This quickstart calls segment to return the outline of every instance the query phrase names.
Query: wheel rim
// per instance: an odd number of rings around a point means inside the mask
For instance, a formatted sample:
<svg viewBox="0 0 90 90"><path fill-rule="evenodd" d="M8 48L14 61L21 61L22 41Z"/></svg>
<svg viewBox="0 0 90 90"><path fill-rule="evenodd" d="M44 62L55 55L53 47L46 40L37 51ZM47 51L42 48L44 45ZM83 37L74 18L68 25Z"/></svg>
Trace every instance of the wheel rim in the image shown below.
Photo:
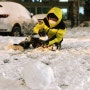
<svg viewBox="0 0 90 90"><path fill-rule="evenodd" d="M17 31L12 34L15 36L20 36L19 32Z"/></svg>
<svg viewBox="0 0 90 90"><path fill-rule="evenodd" d="M20 36L20 27L14 27L13 30L13 36Z"/></svg>

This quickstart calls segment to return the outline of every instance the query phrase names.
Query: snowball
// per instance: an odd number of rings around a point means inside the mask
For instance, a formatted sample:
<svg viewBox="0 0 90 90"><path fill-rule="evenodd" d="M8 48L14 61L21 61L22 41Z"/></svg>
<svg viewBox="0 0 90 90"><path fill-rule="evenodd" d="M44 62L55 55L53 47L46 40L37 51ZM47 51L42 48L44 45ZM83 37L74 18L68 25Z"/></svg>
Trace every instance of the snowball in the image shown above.
<svg viewBox="0 0 90 90"><path fill-rule="evenodd" d="M23 77L25 81L27 86L32 89L37 89L42 90L50 85L50 83L54 81L53 70L51 69L52 68L47 65L41 62L37 61L38 62L32 62L31 60L31 62L25 65L24 69L24 73Z"/></svg>

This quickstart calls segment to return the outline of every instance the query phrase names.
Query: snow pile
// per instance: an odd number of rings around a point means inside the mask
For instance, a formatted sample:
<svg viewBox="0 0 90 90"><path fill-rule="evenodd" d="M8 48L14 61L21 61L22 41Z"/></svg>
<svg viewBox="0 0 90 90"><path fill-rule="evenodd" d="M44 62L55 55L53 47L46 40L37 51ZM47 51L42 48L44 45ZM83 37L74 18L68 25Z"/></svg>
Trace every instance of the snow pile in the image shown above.
<svg viewBox="0 0 90 90"><path fill-rule="evenodd" d="M26 37L16 37L4 36L0 36L0 90L38 90L42 88L45 90L90 90L90 32L90 27L77 27L71 29L69 28L68 27L66 35L62 44L62 50L58 51L42 50L40 48L34 49L29 49L24 51L24 52L9 50L6 49L7 45L9 45L15 43L19 43L19 42L24 40ZM22 82L21 78L25 80L25 82L22 86ZM7 81L11 81L9 83L9 85L7 85ZM26 72L25 69L26 67L30 69L26 69ZM33 80L32 78L35 76L35 77ZM47 75L47 77L44 76ZM39 77L40 81L38 79ZM38 85L38 86L36 85L37 83ZM1 78L3 77L4 79ZM54 81L53 79L54 76ZM24 76L25 74L25 78ZM30 82L32 83L29 83Z"/></svg>

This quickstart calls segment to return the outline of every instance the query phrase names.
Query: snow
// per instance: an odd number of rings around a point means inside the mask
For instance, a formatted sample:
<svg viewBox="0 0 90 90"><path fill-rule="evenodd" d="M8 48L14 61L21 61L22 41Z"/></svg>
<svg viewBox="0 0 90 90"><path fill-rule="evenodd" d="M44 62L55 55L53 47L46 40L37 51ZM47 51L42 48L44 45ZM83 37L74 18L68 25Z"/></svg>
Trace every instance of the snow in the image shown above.
<svg viewBox="0 0 90 90"><path fill-rule="evenodd" d="M25 76L24 69L25 71L25 66L31 62L32 61L36 62L40 62L53 70L54 82L50 83L49 83L51 79L44 76L46 78L49 80L46 85L47 88L43 89L46 90L90 90L90 27L76 27L76 28L69 29L71 28L67 28L67 32L63 42L62 45L62 50L58 51L52 51L45 49L45 50L40 48L34 49L30 49L20 52L22 51L7 50L7 46L12 44L14 43L18 43L26 38L27 37L18 37L4 36L0 36L0 90L21 90L41 90L37 88L35 89L29 88L23 76L24 74ZM40 69L39 73L37 70L37 75L35 71L35 75L40 77L40 72L42 73L45 68L42 69L42 71L40 67L39 71ZM35 80L31 82L34 85ZM46 79L41 79L43 83L43 81ZM37 79L36 77L36 82L38 82ZM26 77L30 79L28 76ZM30 71L28 68L27 71L29 70ZM39 84L41 83L42 84L40 81ZM7 83L8 81L8 85ZM48 84L48 88L47 86ZM31 76L32 78L32 75Z"/></svg>
<svg viewBox="0 0 90 90"><path fill-rule="evenodd" d="M33 18L34 23L38 23L38 20L43 20L46 16L46 14L35 14L37 15L33 15L32 20Z"/></svg>

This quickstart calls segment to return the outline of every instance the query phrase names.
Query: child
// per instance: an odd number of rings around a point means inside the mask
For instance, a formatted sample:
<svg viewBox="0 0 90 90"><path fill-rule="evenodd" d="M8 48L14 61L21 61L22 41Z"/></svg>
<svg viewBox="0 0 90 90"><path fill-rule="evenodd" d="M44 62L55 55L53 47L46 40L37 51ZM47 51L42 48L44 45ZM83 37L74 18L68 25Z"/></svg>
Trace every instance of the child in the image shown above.
<svg viewBox="0 0 90 90"><path fill-rule="evenodd" d="M50 9L46 16L42 21L43 22L41 22L37 24L36 25L34 28L34 32L33 30L34 34L33 36L36 35L43 36L45 33L48 37L48 39L43 41L39 42L38 43L37 45L40 46L41 45L43 44L43 45L47 45L48 47L54 45L58 48L56 49L60 49L61 48L61 44L63 40L64 34L65 36L66 30L65 25L62 19L62 13L61 9L57 7L54 7ZM19 46L22 46L24 49L28 48L30 47L29 46L30 45L26 45L27 43L26 41L25 43L24 41L24 45L23 45L21 45L22 43L23 42L19 43ZM34 42L38 42L36 41L38 40L34 40ZM29 47L26 47L23 46L25 45ZM30 43L32 42L30 41L28 42ZM38 47L36 46L32 45L35 47ZM40 44L40 45L39 45L38 44L41 43Z"/></svg>

